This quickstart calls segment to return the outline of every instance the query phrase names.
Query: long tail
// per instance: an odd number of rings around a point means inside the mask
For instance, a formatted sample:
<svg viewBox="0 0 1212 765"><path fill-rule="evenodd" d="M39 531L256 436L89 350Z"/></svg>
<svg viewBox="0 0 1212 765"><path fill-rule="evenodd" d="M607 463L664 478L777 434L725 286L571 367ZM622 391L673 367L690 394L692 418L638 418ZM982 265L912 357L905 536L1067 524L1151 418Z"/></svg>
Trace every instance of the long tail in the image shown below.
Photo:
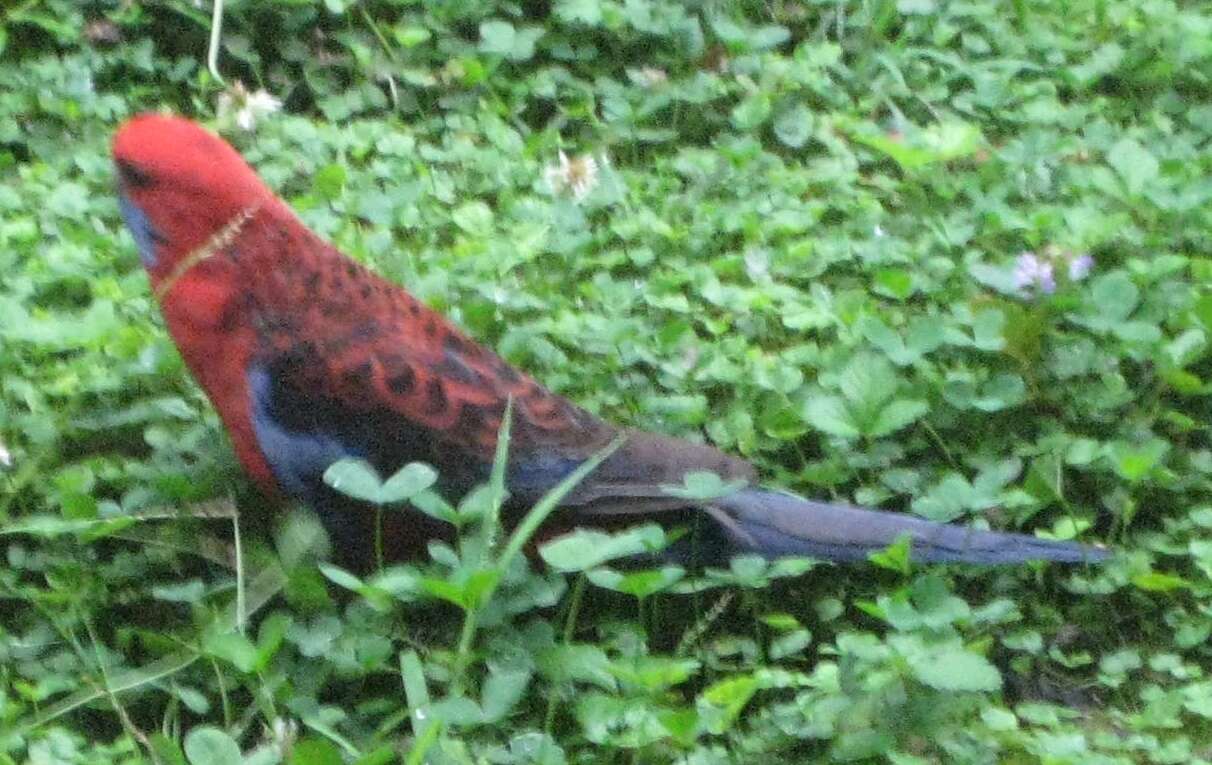
<svg viewBox="0 0 1212 765"><path fill-rule="evenodd" d="M906 534L911 538L911 560L928 563L963 562L990 565L1017 563L1032 560L1044 560L1068 563L1099 562L1111 556L1107 549L1075 543L1042 539L1022 534L983 531L956 525L936 523L904 514L869 510L845 505L824 503L767 490L747 489L712 502L709 511L722 528L735 552L755 552L769 557L804 556L836 561L860 561Z"/></svg>

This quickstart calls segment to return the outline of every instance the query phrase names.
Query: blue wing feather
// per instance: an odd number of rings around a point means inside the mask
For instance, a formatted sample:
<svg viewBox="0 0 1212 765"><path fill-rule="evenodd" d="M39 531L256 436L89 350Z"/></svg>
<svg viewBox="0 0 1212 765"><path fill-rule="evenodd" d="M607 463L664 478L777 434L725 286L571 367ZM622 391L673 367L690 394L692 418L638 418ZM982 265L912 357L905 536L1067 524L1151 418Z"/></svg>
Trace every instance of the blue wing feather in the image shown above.
<svg viewBox="0 0 1212 765"><path fill-rule="evenodd" d="M298 427L305 424L281 416L288 405L283 399L283 388L275 385L268 368L255 363L248 372L248 387L251 397L252 420L258 444L278 482L287 493L305 501L312 502L316 501L323 474L331 464L346 458L367 459L366 449L341 437L351 435L325 431L317 427ZM320 425L319 417L311 424Z"/></svg>
<svg viewBox="0 0 1212 765"><path fill-rule="evenodd" d="M335 492L322 478L330 464L349 457L368 461L382 476L388 476L410 461L423 461L438 469L442 482L438 488L453 501L489 475L490 465L456 450L444 449L433 434L396 412L378 407L355 410L349 405L299 381L303 378L289 361L281 358L252 364L247 374L253 430L259 447L283 491L314 509L328 532L341 564L358 571L366 568L374 532L373 515L365 505ZM576 468L582 460L542 454L529 459L511 459L507 481L513 497L521 503L532 502ZM389 527L385 535L389 546L400 547L447 536L437 521L402 508L388 514Z"/></svg>

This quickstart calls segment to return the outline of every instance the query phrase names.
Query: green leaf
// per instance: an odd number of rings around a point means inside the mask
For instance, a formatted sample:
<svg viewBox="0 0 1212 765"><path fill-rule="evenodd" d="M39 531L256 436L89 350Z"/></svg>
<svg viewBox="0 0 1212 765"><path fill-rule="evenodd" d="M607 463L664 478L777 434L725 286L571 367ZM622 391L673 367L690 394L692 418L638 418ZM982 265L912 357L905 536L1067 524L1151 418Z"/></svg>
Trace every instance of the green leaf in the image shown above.
<svg viewBox="0 0 1212 765"><path fill-rule="evenodd" d="M347 180L347 174L343 165L338 163L331 163L317 170L313 177L313 187L318 195L328 200L336 199L340 195Z"/></svg>
<svg viewBox="0 0 1212 765"><path fill-rule="evenodd" d="M205 584L200 579L193 579L187 582L173 585L162 585L153 587L151 591L153 597L162 600L173 602L194 603L199 601L203 598L205 591Z"/></svg>
<svg viewBox="0 0 1212 765"><path fill-rule="evenodd" d="M898 300L904 300L914 292L914 283L912 274L908 271L903 269L896 269L887 268L878 270L875 275L874 286L876 292Z"/></svg>
<svg viewBox="0 0 1212 765"><path fill-rule="evenodd" d="M992 730L1000 732L1006 732L1015 730L1019 727L1017 717L1010 710L994 707L988 707L981 710L981 720Z"/></svg>
<svg viewBox="0 0 1212 765"><path fill-rule="evenodd" d="M375 504L381 504L382 486L380 479L373 467L363 460L346 458L331 465L324 473L324 480L327 485L347 496Z"/></svg>
<svg viewBox="0 0 1212 765"><path fill-rule="evenodd" d="M603 4L598 0L556 0L554 7L556 15L564 21L575 22L591 27L600 25L603 19Z"/></svg>
<svg viewBox="0 0 1212 765"><path fill-rule="evenodd" d="M464 520L460 515L459 510L452 506L445 498L433 491L426 490L418 492L410 497L409 501L412 506L432 517L456 526L462 524Z"/></svg>
<svg viewBox="0 0 1212 765"><path fill-rule="evenodd" d="M919 621L914 625L936 630L940 630L970 616L971 610L965 601L953 594L942 576L932 573L921 576L913 582L910 588L910 595Z"/></svg>
<svg viewBox="0 0 1212 765"><path fill-rule="evenodd" d="M870 553L867 558L875 565L907 576L911 570L911 538L908 534L900 535L897 540L882 550Z"/></svg>
<svg viewBox="0 0 1212 765"><path fill-rule="evenodd" d="M1026 387L1021 377L1011 373L998 373L978 387L972 379L960 377L947 380L943 393L947 402L960 409L975 409L987 412L999 411L1021 404L1026 398Z"/></svg>
<svg viewBox="0 0 1212 765"><path fill-rule="evenodd" d="M939 347L943 342L943 331L939 322L919 318L912 321L909 327L907 337L903 339L897 332L878 318L869 315L860 320L859 327L866 339L898 366L906 366L918 362L923 356Z"/></svg>
<svg viewBox="0 0 1212 765"><path fill-rule="evenodd" d="M987 351L1001 351L1005 346L1004 327L1007 320L1004 312L998 309L989 308L977 311L972 320L973 337L973 343L976 348Z"/></svg>
<svg viewBox="0 0 1212 765"><path fill-rule="evenodd" d="M379 500L381 504L391 504L411 499L416 495L428 489L437 482L437 472L427 464L414 462L406 465L385 481L380 488Z"/></svg>
<svg viewBox="0 0 1212 765"><path fill-rule="evenodd" d="M1141 481L1159 464L1169 450L1169 444L1161 439L1152 439L1142 444L1130 444L1120 441L1113 442L1108 446L1107 455L1115 472L1124 479L1133 482Z"/></svg>
<svg viewBox="0 0 1212 765"><path fill-rule="evenodd" d="M525 61L533 57L537 40L545 34L541 27L528 27L518 30L509 22L498 20L490 20L481 23L479 28L481 39L479 47L482 52L503 56L515 62Z"/></svg>
<svg viewBox="0 0 1212 765"><path fill-rule="evenodd" d="M763 92L757 92L748 96L734 107L731 114L732 123L739 130L752 130L758 128L768 120L772 111L772 101L769 95Z"/></svg>
<svg viewBox="0 0 1212 765"><path fill-rule="evenodd" d="M845 438L854 438L860 436L860 431L841 397L824 395L816 395L809 398L804 405L803 416L805 421L814 428L829 435Z"/></svg>
<svg viewBox="0 0 1212 765"><path fill-rule="evenodd" d="M1118 324L1113 327L1113 333L1120 339L1128 343L1153 344L1159 341L1163 336L1160 328L1155 324L1139 321L1129 321Z"/></svg>
<svg viewBox="0 0 1212 765"><path fill-rule="evenodd" d="M773 613L763 615L759 617L762 622L773 629L780 631L788 631L800 628L802 624L793 615L785 613Z"/></svg>
<svg viewBox="0 0 1212 765"><path fill-rule="evenodd" d="M347 571L334 565L326 563L321 563L318 567L322 574L331 581L344 588L355 592L361 590L364 586L362 581L358 577Z"/></svg>
<svg viewBox="0 0 1212 765"><path fill-rule="evenodd" d="M457 582L429 577L421 579L419 583L422 589L434 596L452 603L465 610L472 610L482 606L487 595L493 590L500 579L500 573L495 569L479 569L465 576L462 580Z"/></svg>
<svg viewBox="0 0 1212 765"><path fill-rule="evenodd" d="M537 667L544 677L554 683L582 682L594 684L608 691L615 691L618 685L615 675L611 672L612 662L600 646L588 644L575 644L561 643L542 650L537 657Z"/></svg>
<svg viewBox="0 0 1212 765"><path fill-rule="evenodd" d="M292 748L288 765L343 765L343 761L340 751L334 744L327 740L315 737L309 737L296 742Z"/></svg>
<svg viewBox="0 0 1212 765"><path fill-rule="evenodd" d="M115 694L161 682L193 664L199 657L199 651L188 649L161 658L144 666L111 673L104 690L92 687L74 693L39 711L37 715L22 721L16 728L19 734L35 728L44 727L50 722L109 693ZM267 566L247 582L246 594L241 616L237 618L235 603L225 610L216 628L234 629L236 624L256 612L282 591L286 583L285 574L276 566Z"/></svg>
<svg viewBox="0 0 1212 765"><path fill-rule="evenodd" d="M184 742L184 751L191 765L231 765L240 763L243 759L239 746L229 735L215 727L202 726L192 729L186 736Z"/></svg>
<svg viewBox="0 0 1212 765"><path fill-rule="evenodd" d="M659 707L649 704L637 704L632 700L615 698L599 692L577 695L575 703L575 714L586 739L595 744L603 745L622 746L633 749L651 744L668 736L667 730L660 722L656 712Z"/></svg>
<svg viewBox="0 0 1212 765"><path fill-rule="evenodd" d="M478 236L487 236L491 234L493 226L493 212L483 201L474 200L462 204L452 212L452 220L465 233Z"/></svg>
<svg viewBox="0 0 1212 765"><path fill-rule="evenodd" d="M660 691L683 683L690 679L701 666L699 660L656 656L640 656L627 661L617 662L610 667L611 671L626 687L638 687L649 692Z"/></svg>
<svg viewBox="0 0 1212 765"><path fill-rule="evenodd" d="M489 20L481 23L479 28L481 40L480 49L485 51L502 55L508 55L512 50L516 36L516 31L513 25L508 22L499 20Z"/></svg>
<svg viewBox="0 0 1212 765"><path fill-rule="evenodd" d="M263 671L283 644L287 631L293 622L292 616L285 613L274 613L266 618L262 623L258 632L254 670Z"/></svg>
<svg viewBox="0 0 1212 765"><path fill-rule="evenodd" d="M886 155L892 159L905 171L914 171L935 163L946 162L972 155L980 149L984 142L980 129L975 124L960 122L945 122L922 129L911 126L902 134L878 133L868 127L855 130L851 135L854 140Z"/></svg>
<svg viewBox="0 0 1212 765"><path fill-rule="evenodd" d="M392 744L384 744L379 747L367 753L353 762L353 765L392 765L399 762L395 748Z"/></svg>
<svg viewBox="0 0 1212 765"><path fill-rule="evenodd" d="M1110 322L1118 322L1126 320L1136 308L1140 299L1140 290L1124 271L1113 271L1093 279L1091 286L1091 302L1101 317Z"/></svg>
<svg viewBox="0 0 1212 765"><path fill-rule="evenodd" d="M246 673L252 672L256 666L258 659L258 651L249 639L243 635L233 632L210 634L204 638L202 646L205 651L215 657L228 661L240 671Z"/></svg>
<svg viewBox="0 0 1212 765"><path fill-rule="evenodd" d="M805 106L798 103L791 107L784 109L775 120L773 127L776 137L785 145L793 149L798 149L804 146L811 137L814 125L812 112Z"/></svg>
<svg viewBox="0 0 1212 765"><path fill-rule="evenodd" d="M1183 690L1184 699L1183 705L1186 710L1205 719L1212 719L1212 681L1204 681L1188 684Z"/></svg>
<svg viewBox="0 0 1212 765"><path fill-rule="evenodd" d="M1139 650L1129 647L1103 655L1099 662L1099 671L1112 676L1120 676L1128 674L1141 668L1143 664Z"/></svg>
<svg viewBox="0 0 1212 765"><path fill-rule="evenodd" d="M1212 540L1198 539L1189 541L1188 548L1189 555L1194 559L1195 564L1203 573L1207 579L1212 580Z"/></svg>
<svg viewBox="0 0 1212 765"><path fill-rule="evenodd" d="M753 30L746 36L752 50L759 51L766 50L777 47L790 39L791 33L786 27L779 25L764 25Z"/></svg>
<svg viewBox="0 0 1212 765"><path fill-rule="evenodd" d="M668 566L658 569L634 572L624 574L607 568L598 568L587 572L587 578L597 586L631 595L642 600L667 589L683 578L685 571L681 566Z"/></svg>
<svg viewBox="0 0 1212 765"><path fill-rule="evenodd" d="M483 712L475 701L464 696L456 696L446 698L432 704L430 708L435 720L456 727L466 727L483 724L484 720Z"/></svg>
<svg viewBox="0 0 1212 765"><path fill-rule="evenodd" d="M184 754L176 742L159 732L154 732L149 737L151 748L162 765L188 765Z"/></svg>
<svg viewBox="0 0 1212 765"><path fill-rule="evenodd" d="M1094 84L1104 77L1114 72L1121 64L1125 56L1125 51L1122 46L1114 42L1108 42L1101 45L1088 56L1069 68L1069 73L1081 87L1088 87Z"/></svg>
<svg viewBox="0 0 1212 765"><path fill-rule="evenodd" d="M364 461L356 459L342 459L332 465L325 471L324 480L329 486L347 496L377 505L393 504L408 500L430 488L437 481L437 475L433 468L423 463L408 463L386 481L381 481L373 467Z"/></svg>
<svg viewBox="0 0 1212 765"><path fill-rule="evenodd" d="M1142 590L1154 592L1164 592L1191 587L1190 582L1180 576L1156 571L1151 571L1136 575L1132 579L1133 585Z"/></svg>
<svg viewBox="0 0 1212 765"><path fill-rule="evenodd" d="M926 402L900 399L894 401L882 409L874 424L867 430L866 435L877 438L888 435L909 425L917 420L930 410Z"/></svg>
<svg viewBox="0 0 1212 765"><path fill-rule="evenodd" d="M485 722L490 723L503 719L514 709L525 693L531 678L531 671L519 669L491 669L482 687L480 706L483 712Z"/></svg>
<svg viewBox="0 0 1212 765"><path fill-rule="evenodd" d="M495 568L487 568L474 571L467 579L463 586L463 595L465 607L469 609L482 607L487 601L489 594L494 590L501 578L501 571Z"/></svg>
<svg viewBox="0 0 1212 765"><path fill-rule="evenodd" d="M401 676L413 729L414 737L419 739L432 724L429 713L430 697L422 663L416 650L408 650L400 653L399 659Z"/></svg>
<svg viewBox="0 0 1212 765"><path fill-rule="evenodd" d="M869 353L862 353L854 356L847 364L839 378L839 386L843 395L852 407L857 419L865 420L875 415L884 403L895 394L899 381L896 372L886 359Z"/></svg>
<svg viewBox="0 0 1212 765"><path fill-rule="evenodd" d="M700 697L700 712L709 720L708 727L713 734L721 734L728 730L759 688L757 681L752 675L740 675L716 682L705 690Z"/></svg>
<svg viewBox="0 0 1212 765"><path fill-rule="evenodd" d="M1205 330L1212 331L1212 295L1203 295L1196 300L1192 310L1198 320Z"/></svg>
<svg viewBox="0 0 1212 765"><path fill-rule="evenodd" d="M769 657L774 661L799 654L812 643L812 633L807 629L798 629L780 636L772 641L769 648Z"/></svg>
<svg viewBox="0 0 1212 765"><path fill-rule="evenodd" d="M415 568L408 566L398 565L388 567L370 577L365 583L371 588L388 594L406 602L413 600L412 596L421 590L420 580L421 576Z"/></svg>
<svg viewBox="0 0 1212 765"><path fill-rule="evenodd" d="M748 482L744 480L738 480L726 482L715 473L710 471L692 471L684 474L682 486L664 484L660 487L666 494L685 499L699 501L708 501L728 496L745 487Z"/></svg>
<svg viewBox="0 0 1212 765"><path fill-rule="evenodd" d="M431 39L432 35L429 29L419 26L405 26L394 28L393 34L397 42L404 48L412 48Z"/></svg>
<svg viewBox="0 0 1212 765"><path fill-rule="evenodd" d="M1001 688L1001 677L999 672L987 659L957 646L951 646L910 653L907 657L909 665L917 679L924 684L942 691L995 691Z"/></svg>
<svg viewBox="0 0 1212 765"><path fill-rule="evenodd" d="M659 551L667 544L664 530L657 524L646 524L615 533L610 533L589 529L578 529L542 546L539 551L544 561L557 570L568 572L585 571L614 559Z"/></svg>
<svg viewBox="0 0 1212 765"><path fill-rule="evenodd" d="M971 406L979 410L990 412L997 411L1015 406L1023 402L1026 397L1026 389L1022 378L1015 374L1009 373L999 373L986 382L980 389L979 395L971 401Z"/></svg>
<svg viewBox="0 0 1212 765"><path fill-rule="evenodd" d="M1119 176L1129 194L1133 196L1139 195L1158 178L1160 166L1156 158L1139 143L1130 138L1123 138L1112 146L1108 153L1108 162Z"/></svg>

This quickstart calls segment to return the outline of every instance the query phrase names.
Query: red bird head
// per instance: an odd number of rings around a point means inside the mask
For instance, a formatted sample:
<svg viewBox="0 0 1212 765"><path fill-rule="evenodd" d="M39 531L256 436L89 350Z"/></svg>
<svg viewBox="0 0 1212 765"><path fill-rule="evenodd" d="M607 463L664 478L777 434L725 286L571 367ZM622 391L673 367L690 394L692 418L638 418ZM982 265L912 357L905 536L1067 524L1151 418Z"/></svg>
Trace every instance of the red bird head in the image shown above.
<svg viewBox="0 0 1212 765"><path fill-rule="evenodd" d="M154 282L167 278L183 265L182 261L206 246L228 226L274 200L274 196L230 144L185 118L148 113L131 119L120 128L113 141L120 207L139 249L140 255Z"/></svg>

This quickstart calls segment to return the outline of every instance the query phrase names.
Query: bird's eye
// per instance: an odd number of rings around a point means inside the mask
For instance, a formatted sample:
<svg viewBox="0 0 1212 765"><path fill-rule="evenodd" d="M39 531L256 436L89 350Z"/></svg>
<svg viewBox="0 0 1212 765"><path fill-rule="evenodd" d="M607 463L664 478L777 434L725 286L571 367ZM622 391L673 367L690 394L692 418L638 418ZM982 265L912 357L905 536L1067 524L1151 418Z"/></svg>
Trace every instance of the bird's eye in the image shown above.
<svg viewBox="0 0 1212 765"><path fill-rule="evenodd" d="M128 161L124 160L117 160L116 164L119 175L123 183L134 188L144 188L152 185L152 178L150 174Z"/></svg>

